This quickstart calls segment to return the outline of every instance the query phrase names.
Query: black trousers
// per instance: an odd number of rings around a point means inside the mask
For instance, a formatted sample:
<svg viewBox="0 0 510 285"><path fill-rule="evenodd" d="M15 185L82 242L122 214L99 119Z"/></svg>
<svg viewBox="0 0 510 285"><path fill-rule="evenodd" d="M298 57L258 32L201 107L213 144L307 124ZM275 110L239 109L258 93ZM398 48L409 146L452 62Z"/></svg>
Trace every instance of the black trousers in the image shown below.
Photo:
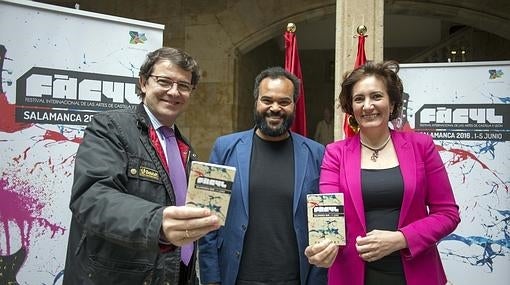
<svg viewBox="0 0 510 285"><path fill-rule="evenodd" d="M367 266L365 268L365 285L406 285L405 275L401 274L397 274L380 271L374 269Z"/></svg>

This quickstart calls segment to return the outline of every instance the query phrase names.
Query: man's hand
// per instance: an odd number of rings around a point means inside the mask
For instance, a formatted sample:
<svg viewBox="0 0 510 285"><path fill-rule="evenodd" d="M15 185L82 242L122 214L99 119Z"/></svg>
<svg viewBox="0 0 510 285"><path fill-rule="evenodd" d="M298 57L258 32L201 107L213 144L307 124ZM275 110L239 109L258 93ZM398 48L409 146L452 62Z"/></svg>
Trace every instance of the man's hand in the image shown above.
<svg viewBox="0 0 510 285"><path fill-rule="evenodd" d="M193 242L197 240L209 232L220 228L219 219L216 215L213 215L209 209L181 206L170 206L165 208L163 212L162 231L167 241L176 246L181 246Z"/></svg>
<svg viewBox="0 0 510 285"><path fill-rule="evenodd" d="M305 255L308 257L309 263L315 265L319 267L329 268L333 263L337 255L339 248L340 247L336 245L327 239L317 244L308 246L305 250Z"/></svg>

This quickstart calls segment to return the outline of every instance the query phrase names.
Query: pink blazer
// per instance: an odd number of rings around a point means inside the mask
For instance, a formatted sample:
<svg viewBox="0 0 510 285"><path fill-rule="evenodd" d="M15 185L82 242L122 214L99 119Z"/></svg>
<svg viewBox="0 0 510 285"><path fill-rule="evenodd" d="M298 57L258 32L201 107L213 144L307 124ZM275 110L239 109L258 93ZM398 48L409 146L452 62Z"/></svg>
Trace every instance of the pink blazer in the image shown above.
<svg viewBox="0 0 510 285"><path fill-rule="evenodd" d="M447 281L436 245L439 240L453 231L460 221L458 210L447 174L439 154L435 147L431 137L420 133L391 131L391 136L397 155L404 183L404 192L402 206L398 224L398 229L404 234L409 248L401 251L404 270L408 285L444 285ZM328 278L329 284L340 285L364 285L365 263L359 256L355 248L355 240L357 236L365 236L366 232L364 209L361 190L361 158L360 139L358 135L351 138L328 145L321 167L320 184L320 192L325 193L343 192L345 201L346 235L346 246L340 247L337 257L329 271Z"/></svg>

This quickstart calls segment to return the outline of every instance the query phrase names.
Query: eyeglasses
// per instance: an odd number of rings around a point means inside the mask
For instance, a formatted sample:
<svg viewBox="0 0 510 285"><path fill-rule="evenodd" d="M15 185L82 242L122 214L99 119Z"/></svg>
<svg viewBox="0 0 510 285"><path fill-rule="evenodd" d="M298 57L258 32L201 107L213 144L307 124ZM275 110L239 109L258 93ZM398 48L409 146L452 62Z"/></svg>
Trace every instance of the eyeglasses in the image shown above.
<svg viewBox="0 0 510 285"><path fill-rule="evenodd" d="M194 88L194 86L190 83L182 81L175 81L167 77L162 76L150 75L148 76L154 78L157 84L161 87L167 91L173 88L173 87L175 83L177 85L177 89L179 93L184 93L186 94L191 92Z"/></svg>

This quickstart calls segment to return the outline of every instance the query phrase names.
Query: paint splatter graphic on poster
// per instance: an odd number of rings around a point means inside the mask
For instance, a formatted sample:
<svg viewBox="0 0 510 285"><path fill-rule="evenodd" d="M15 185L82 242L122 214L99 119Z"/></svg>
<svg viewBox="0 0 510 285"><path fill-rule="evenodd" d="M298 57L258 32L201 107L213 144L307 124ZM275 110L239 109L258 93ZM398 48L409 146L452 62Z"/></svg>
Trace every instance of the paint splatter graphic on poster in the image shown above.
<svg viewBox="0 0 510 285"><path fill-rule="evenodd" d="M75 154L82 140L85 127L95 113L109 109L132 108L140 102L135 91L139 67L148 52L162 46L162 25L136 21L136 43L130 43L133 37L133 20L107 17L99 14L49 5L33 1L0 1L0 27L2 34L0 41L0 158L0 284L61 284L66 252L69 226L71 218L69 203L74 171Z"/></svg>
<svg viewBox="0 0 510 285"><path fill-rule="evenodd" d="M409 99L406 117L412 130L427 133L433 137L449 175L462 220L455 232L443 239L439 245L442 259L450 284L506 284L510 278L509 268L510 264L510 167L510 104L510 62L496 62L492 63L404 65L400 72Z"/></svg>
<svg viewBox="0 0 510 285"><path fill-rule="evenodd" d="M16 284L22 282L16 277L18 273L27 263L44 272L45 268L45 258L49 255L44 250L49 250L53 248L55 253L65 242L68 216L61 216L60 211L65 212L64 207L73 168L74 154L81 139L82 130L78 128L73 130L60 126L51 126L43 127L35 124L15 122L15 106L8 101L8 96L2 89L0 93L0 111L3 115L0 119L0 150L2 158L0 185L0 200L3 204L0 208L0 266L1 270L0 279L0 284ZM3 62L13 60L6 57L7 51L4 46L0 46L1 53L2 83L11 82L3 74L10 75L9 71L3 68ZM52 257L49 262L59 263L56 267L63 269L63 261ZM40 247L42 243L48 246L43 250ZM37 259L44 261L38 264ZM61 144L67 144L63 149ZM54 179L61 176L64 179Z"/></svg>

